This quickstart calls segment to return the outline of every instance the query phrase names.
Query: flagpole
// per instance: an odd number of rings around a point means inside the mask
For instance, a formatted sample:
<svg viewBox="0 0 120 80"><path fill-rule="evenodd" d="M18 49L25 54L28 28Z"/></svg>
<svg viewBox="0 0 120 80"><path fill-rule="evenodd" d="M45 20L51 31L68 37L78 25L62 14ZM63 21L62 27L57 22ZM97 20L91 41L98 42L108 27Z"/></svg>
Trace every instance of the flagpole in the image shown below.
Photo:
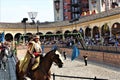
<svg viewBox="0 0 120 80"><path fill-rule="evenodd" d="M3 30L4 36L4 43L5 41L5 30Z"/></svg>

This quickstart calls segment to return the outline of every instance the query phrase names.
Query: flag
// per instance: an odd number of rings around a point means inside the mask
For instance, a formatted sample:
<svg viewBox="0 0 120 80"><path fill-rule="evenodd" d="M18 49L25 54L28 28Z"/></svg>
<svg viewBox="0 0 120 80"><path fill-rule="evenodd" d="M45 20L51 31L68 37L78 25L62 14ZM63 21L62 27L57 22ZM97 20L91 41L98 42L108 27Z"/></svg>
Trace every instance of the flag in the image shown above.
<svg viewBox="0 0 120 80"><path fill-rule="evenodd" d="M57 46L55 44L52 48L52 50L57 49Z"/></svg>
<svg viewBox="0 0 120 80"><path fill-rule="evenodd" d="M2 34L0 36L0 42L4 42L5 40L4 36L4 32L2 32Z"/></svg>
<svg viewBox="0 0 120 80"><path fill-rule="evenodd" d="M75 46L73 46L72 57L71 55L71 60L73 60L78 57L80 53L78 48Z"/></svg>

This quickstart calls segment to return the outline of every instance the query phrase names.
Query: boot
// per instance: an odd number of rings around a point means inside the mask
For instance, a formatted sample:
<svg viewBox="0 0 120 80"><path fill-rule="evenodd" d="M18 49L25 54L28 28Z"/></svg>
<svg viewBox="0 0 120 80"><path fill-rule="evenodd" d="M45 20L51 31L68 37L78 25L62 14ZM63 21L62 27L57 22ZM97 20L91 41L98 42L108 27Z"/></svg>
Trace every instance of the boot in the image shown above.
<svg viewBox="0 0 120 80"><path fill-rule="evenodd" d="M34 70L39 66L40 60L40 56L36 58L35 61L35 62L32 67L32 70Z"/></svg>

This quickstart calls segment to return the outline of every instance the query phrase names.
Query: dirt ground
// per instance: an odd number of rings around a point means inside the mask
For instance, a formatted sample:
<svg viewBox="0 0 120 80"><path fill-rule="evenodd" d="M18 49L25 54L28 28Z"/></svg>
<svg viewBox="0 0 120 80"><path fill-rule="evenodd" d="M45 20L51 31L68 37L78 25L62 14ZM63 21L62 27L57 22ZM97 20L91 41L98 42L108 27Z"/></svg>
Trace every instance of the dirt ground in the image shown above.
<svg viewBox="0 0 120 80"><path fill-rule="evenodd" d="M112 68L108 66L106 67L103 65L99 66L98 64L94 64L90 62L88 62L88 66L84 66L84 62L80 60L75 60L71 61L67 56L67 60L64 60L64 64L63 68L59 68L55 65L53 64L51 68L52 75L54 73L58 75L72 76L81 77L87 77L94 78L96 76L98 78L102 78L110 80L120 80L120 70ZM19 49L21 50L17 50L17 55L18 59L20 59L24 58L24 57L26 53L26 49ZM61 77L57 77L54 79L59 80L87 80L85 79L69 78ZM53 78L51 75L51 80L53 80Z"/></svg>

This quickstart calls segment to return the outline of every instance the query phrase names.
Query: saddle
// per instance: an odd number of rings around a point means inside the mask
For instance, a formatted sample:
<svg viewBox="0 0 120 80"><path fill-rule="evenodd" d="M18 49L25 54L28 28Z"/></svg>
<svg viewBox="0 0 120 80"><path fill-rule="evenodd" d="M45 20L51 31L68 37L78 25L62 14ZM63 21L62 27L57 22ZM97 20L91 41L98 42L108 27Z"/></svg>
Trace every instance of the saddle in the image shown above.
<svg viewBox="0 0 120 80"><path fill-rule="evenodd" d="M30 64L31 66L31 70L33 71L36 70L42 61L43 59L43 55L41 55L37 56L34 60L33 62L31 58ZM36 60L39 56L40 58L38 64L36 64ZM35 69L32 69L34 67L35 65Z"/></svg>
<svg viewBox="0 0 120 80"><path fill-rule="evenodd" d="M34 61L33 65L32 62L32 58L30 61L28 66L29 66L27 70L27 76L32 79L34 79L33 76L33 72L37 70L39 67L39 65L43 59L43 57L44 56L40 55L40 61L38 65L35 65L36 62ZM35 66L34 65L37 67L33 70L31 69Z"/></svg>

